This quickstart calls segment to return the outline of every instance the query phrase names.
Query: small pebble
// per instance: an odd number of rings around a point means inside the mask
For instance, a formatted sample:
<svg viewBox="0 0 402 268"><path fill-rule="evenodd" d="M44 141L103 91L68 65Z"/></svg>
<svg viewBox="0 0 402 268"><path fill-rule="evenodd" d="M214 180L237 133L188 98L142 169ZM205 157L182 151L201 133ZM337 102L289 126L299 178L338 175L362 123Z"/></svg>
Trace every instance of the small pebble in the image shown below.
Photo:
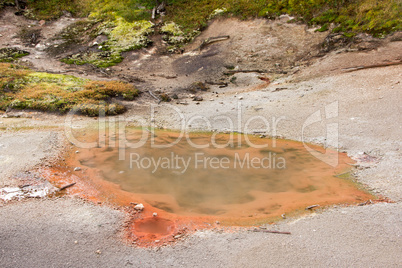
<svg viewBox="0 0 402 268"><path fill-rule="evenodd" d="M134 206L134 208L135 210L140 211L144 210L144 205L141 203Z"/></svg>
<svg viewBox="0 0 402 268"><path fill-rule="evenodd" d="M80 171L82 169L80 167L76 167L75 169L74 167L74 171Z"/></svg>
<svg viewBox="0 0 402 268"><path fill-rule="evenodd" d="M78 241L74 241L74 244L78 244Z"/></svg>
<svg viewBox="0 0 402 268"><path fill-rule="evenodd" d="M101 250L97 250L96 253L97 254L101 255L100 254L102 253Z"/></svg>
<svg viewBox="0 0 402 268"><path fill-rule="evenodd" d="M157 217L158 214L155 212L153 213L153 217Z"/></svg>

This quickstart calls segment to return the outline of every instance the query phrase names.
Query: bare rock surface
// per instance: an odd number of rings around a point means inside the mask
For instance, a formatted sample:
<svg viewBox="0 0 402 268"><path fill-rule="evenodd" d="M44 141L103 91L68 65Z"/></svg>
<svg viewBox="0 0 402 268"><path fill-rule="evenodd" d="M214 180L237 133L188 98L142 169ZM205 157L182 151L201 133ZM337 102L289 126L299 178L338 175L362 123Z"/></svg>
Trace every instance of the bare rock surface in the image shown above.
<svg viewBox="0 0 402 268"><path fill-rule="evenodd" d="M334 208L323 213L315 214L299 219L287 221L267 228L284 231L290 231L292 235L247 232L225 233L213 231L199 231L175 245L156 249L141 249L123 244L118 238L122 235L120 223L125 215L119 212L106 207L97 206L72 199L60 199L56 200L38 200L11 204L0 209L1 224L0 229L1 248L0 263L3 267L148 267L269 267L279 265L283 267L309 267L313 266L328 267L357 267L378 266L395 267L399 265L401 243L401 204L380 204L358 207Z"/></svg>

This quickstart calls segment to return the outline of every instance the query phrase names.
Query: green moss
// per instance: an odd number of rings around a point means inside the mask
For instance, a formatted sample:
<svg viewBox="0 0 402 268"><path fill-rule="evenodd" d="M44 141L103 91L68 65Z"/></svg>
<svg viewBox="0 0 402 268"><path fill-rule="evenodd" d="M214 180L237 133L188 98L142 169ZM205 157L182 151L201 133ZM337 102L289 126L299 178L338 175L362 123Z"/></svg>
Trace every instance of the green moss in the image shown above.
<svg viewBox="0 0 402 268"><path fill-rule="evenodd" d="M350 32L346 32L345 31L344 36L348 38L352 38L352 37L356 36L356 33Z"/></svg>
<svg viewBox="0 0 402 268"><path fill-rule="evenodd" d="M100 15L96 13L92 13L90 22L85 24L79 28L74 26L71 30L66 30L64 35L67 40L76 41L73 37L78 35L72 30L78 28L78 32L82 29L87 31L90 30L92 38L103 34L109 39L101 44L100 43L97 51L88 51L71 55L61 60L63 62L69 64L74 64L78 65L89 64L101 68L106 68L120 63L123 59L121 53L127 51L138 49L148 46L151 42L147 36L153 32L153 23L146 21L142 21L128 22L114 13L113 19L109 18L104 22L95 24L95 20L99 20ZM94 26L96 28L90 28Z"/></svg>
<svg viewBox="0 0 402 268"><path fill-rule="evenodd" d="M140 20L151 20L151 10L156 2L152 1L126 0L96 0L92 2L92 11L91 16L104 20L113 20L117 16L122 18L128 22L132 22Z"/></svg>
<svg viewBox="0 0 402 268"><path fill-rule="evenodd" d="M4 8L6 6L15 6L15 1L13 0L0 0L0 9Z"/></svg>
<svg viewBox="0 0 402 268"><path fill-rule="evenodd" d="M329 27L329 24L327 23L325 23L322 27L316 30L318 32L323 32L328 31Z"/></svg>
<svg viewBox="0 0 402 268"><path fill-rule="evenodd" d="M116 64L120 63L123 59L120 52L102 51L98 52L86 51L88 52L74 54L67 57L61 60L63 62L69 64L83 65L84 64L90 64L97 67L101 68L105 68L116 65Z"/></svg>
<svg viewBox="0 0 402 268"><path fill-rule="evenodd" d="M334 22L338 17L339 15L337 12L332 9L331 9L327 11L323 13L323 14L312 19L311 18L311 23L318 24L325 24Z"/></svg>
<svg viewBox="0 0 402 268"><path fill-rule="evenodd" d="M227 13L227 9L225 8L218 8L214 10L209 17L209 19L215 18L215 17L223 15L226 13Z"/></svg>
<svg viewBox="0 0 402 268"><path fill-rule="evenodd" d="M63 15L63 12L68 12L76 16L88 16L89 11L92 7L89 0L27 0L27 5L29 7L25 10L25 14L28 18L33 19L42 20L40 19L49 20L56 19Z"/></svg>
<svg viewBox="0 0 402 268"><path fill-rule="evenodd" d="M133 100L137 97L138 97L139 93L139 91L137 90L133 90L131 91L127 91L123 93L122 94L122 98L123 96L124 100L132 101Z"/></svg>
<svg viewBox="0 0 402 268"><path fill-rule="evenodd" d="M17 49L18 48L1 48L0 51L0 62L13 62L22 57L29 55L29 52Z"/></svg>
<svg viewBox="0 0 402 268"><path fill-rule="evenodd" d="M29 73L25 78L27 82L32 83L44 82L49 83L56 84L64 87L65 90L70 90L74 91L78 88L83 86L83 85L90 80L86 79L80 78L70 75L55 74L40 72L35 72L33 73Z"/></svg>
<svg viewBox="0 0 402 268"><path fill-rule="evenodd" d="M116 115L124 113L127 110L126 107L120 104L116 103L109 104L104 102L99 103L101 104L80 104L73 108L77 110L77 111L81 113L89 116L110 115Z"/></svg>
<svg viewBox="0 0 402 268"><path fill-rule="evenodd" d="M345 31L350 35L360 32L366 32L377 36L381 36L388 33L401 30L402 6L402 2L395 0L384 0L380 1L366 0L349 1L347 0L332 0L328 1L320 0L283 0L261 1L237 0L220 0L216 1L202 0L198 1L178 0L172 0L168 7L167 19L181 25L184 32L188 32L194 29L202 29L207 23L214 11L218 9L227 10L224 14L231 14L240 18L260 17L275 18L282 14L286 13L296 16L299 20L311 25L322 25L321 31L328 29L330 23L335 23L336 31ZM342 29L337 27L342 25Z"/></svg>
<svg viewBox="0 0 402 268"><path fill-rule="evenodd" d="M126 109L123 105L115 102L114 98L122 98L126 100L132 100L138 96L139 92L136 88L129 84L118 81L92 81L67 75L33 72L28 69L19 68L13 65L2 63L0 67L0 109L5 110L9 107L16 109L33 109L33 110L66 112L76 108L80 112L89 115L96 115L104 113L108 115L114 115L124 112Z"/></svg>
<svg viewBox="0 0 402 268"><path fill-rule="evenodd" d="M136 21L131 23L124 20L123 18L117 17L114 22L116 26L106 33L110 38L106 45L113 51L117 51L122 52L141 48L147 46L151 41L146 37L153 32L152 28L153 24L148 21Z"/></svg>
<svg viewBox="0 0 402 268"><path fill-rule="evenodd" d="M201 30L207 26L209 20L217 16L233 16L243 19L259 17L275 18L282 14L290 14L296 17L296 21L300 21L312 25L321 25L320 31L326 31L333 22L335 32L345 32L345 36L352 36L360 32L365 32L381 37L389 33L402 30L402 2L398 0L358 0L354 1L344 0L272 0L268 1L258 0L253 1L247 0L200 0L196 1L184 0L167 0L166 15L163 20L170 22L163 26L164 39L172 46L176 48L189 41ZM37 18L54 18L61 15L63 10L68 11L75 15L79 15L91 13L91 18L104 22L98 31L108 35L110 39L102 49L110 52L114 59L101 63L97 63L97 66L107 66L116 62L115 54L125 51L147 46L150 42L147 35L152 33L152 27L149 22L151 11L155 4L155 0L97 0L93 1L85 0L28 0L28 11ZM66 60L66 62L78 64L87 62L84 60Z"/></svg>
<svg viewBox="0 0 402 268"><path fill-rule="evenodd" d="M163 36L162 39L172 46L169 47L169 51L172 52L176 50L182 46L182 45L191 41L196 36L201 32L197 31L190 32L186 34L182 31L180 26L173 22L167 22L161 27L160 32Z"/></svg>
<svg viewBox="0 0 402 268"><path fill-rule="evenodd" d="M161 32L164 33L175 36L182 36L184 34L182 30L181 31L180 26L173 22L167 22L169 23L165 23L161 28Z"/></svg>

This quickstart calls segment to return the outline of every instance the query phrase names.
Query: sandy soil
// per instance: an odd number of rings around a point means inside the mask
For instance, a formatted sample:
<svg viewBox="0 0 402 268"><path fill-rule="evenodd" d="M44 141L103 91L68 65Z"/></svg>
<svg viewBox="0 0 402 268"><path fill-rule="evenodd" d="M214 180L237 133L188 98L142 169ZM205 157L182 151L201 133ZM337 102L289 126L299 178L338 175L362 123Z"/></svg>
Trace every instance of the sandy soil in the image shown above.
<svg viewBox="0 0 402 268"><path fill-rule="evenodd" d="M181 122L173 106L178 108L184 117L188 119L195 115L202 115L211 120L212 126L208 127L201 121L187 122L187 129L232 130L226 121L216 120L217 115L224 115L237 120L239 103L243 127L248 118L259 115L269 119L282 117L274 134L270 129L266 134L297 140L303 140L331 146L325 131L327 123L338 123L340 148L358 161L357 178L367 189L390 198L397 203L384 203L354 207L337 207L313 213L305 217L289 219L267 228L293 232L288 235L249 232L245 230L227 234L219 229L198 232L180 239L175 245L154 249L141 249L125 244L122 239L125 213L110 207L91 204L74 197L30 199L0 203L0 267L7 267L158 267L162 266L195 267L265 267L269 266L302 267L320 266L339 267L399 267L402 249L401 230L401 192L402 178L400 174L402 160L401 149L401 66L397 66L345 72L343 68L398 60L402 58L401 42L381 41L379 47L373 50L353 51L337 50L318 58L319 44L324 40L325 34L317 34L301 25L261 21L241 22L230 20L216 22L187 48L184 55L159 56L151 49L138 52L118 66L111 68L110 76L99 79L129 76L141 77L144 81L138 85L142 90L177 92L180 100L160 104L145 92L137 102L129 103L131 109L121 118L130 122L135 114L151 124L150 105L154 105L157 112L154 124L161 127L180 128ZM22 182L13 176L42 164L49 164L61 149L65 136L63 130L64 116L27 112L12 111L0 117L0 187L19 186ZM259 79L256 73L236 74L236 82L223 89L211 84L209 91L198 93L205 99L197 104L185 89L194 81L229 81L222 74L227 64L236 66L240 69L263 68L270 71L265 75L271 79L270 85ZM18 21L25 25L33 23L7 14L1 18L1 47L8 46L14 40L16 46L25 47L10 35L17 31ZM302 136L302 128L308 117L317 111L325 114L324 107L338 101L338 116L309 126ZM220 29L230 32L230 42L219 42L200 52L192 52L202 38L221 34ZM41 70L64 71L71 68L51 59L44 63L30 56L30 65ZM94 119L78 117L73 123L77 126L93 125ZM71 72L83 76L97 77L98 73L85 69ZM296 40L290 39L290 34L282 41L275 38L288 31L298 33ZM262 128L261 122L255 120L246 131L251 133ZM288 50L290 55L296 54L300 56L275 58L271 55L281 55ZM251 57L254 52L268 55L266 62L261 56ZM170 80L162 76L178 76ZM49 37L51 33L47 32L42 36ZM258 58L252 64L250 58ZM52 24L46 24L53 31Z"/></svg>

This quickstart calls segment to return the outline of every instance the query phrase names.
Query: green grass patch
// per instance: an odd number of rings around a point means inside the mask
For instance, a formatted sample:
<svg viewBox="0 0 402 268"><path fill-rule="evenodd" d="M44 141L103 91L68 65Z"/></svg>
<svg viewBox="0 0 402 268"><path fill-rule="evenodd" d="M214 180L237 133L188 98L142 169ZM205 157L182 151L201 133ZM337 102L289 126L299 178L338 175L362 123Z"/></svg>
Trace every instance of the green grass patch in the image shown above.
<svg viewBox="0 0 402 268"><path fill-rule="evenodd" d="M108 115L114 115L123 113L126 109L123 105L114 101L114 99L118 98L126 100L133 100L138 96L139 92L135 87L130 84L119 81L93 81L68 75L54 74L35 72L29 69L16 65L0 63L0 110L5 110L10 107L16 109L29 109L45 111L60 112L66 112L75 109L86 115L95 116L104 113Z"/></svg>
<svg viewBox="0 0 402 268"><path fill-rule="evenodd" d="M378 36L401 30L402 4L401 0L331 0L327 1L321 0L204 0L191 1L187 0L167 0L167 15L163 21L179 24L184 34L189 34L203 29L211 18L218 15L229 16L234 16L244 19L259 17L274 18L285 13L297 16L298 20L313 25L322 25L321 30L326 30L325 24L336 24L336 31L352 33L366 32ZM89 14L104 21L117 21L116 18L120 18L128 23L151 20L151 11L156 1L152 0L97 0L93 1L85 0L28 0L26 15L32 18L41 19L54 19L62 15L65 10L76 16L85 16ZM9 0L1 0L0 7L14 4ZM123 33L128 35L132 33Z"/></svg>
<svg viewBox="0 0 402 268"><path fill-rule="evenodd" d="M79 65L90 64L97 67L101 68L105 68L116 65L116 64L120 63L123 59L120 52L102 51L98 52L86 51L88 52L74 54L67 57L61 60L63 62L69 64L74 64Z"/></svg>
<svg viewBox="0 0 402 268"><path fill-rule="evenodd" d="M132 22L142 20L151 20L151 10L156 1L127 0L93 0L91 6L92 16L105 20L113 21L117 17L123 18L126 22Z"/></svg>
<svg viewBox="0 0 402 268"><path fill-rule="evenodd" d="M163 19L164 23L160 28L164 40L172 47L172 51L190 41L203 29L208 25L208 21L217 16L237 17L241 19L260 18L275 18L283 14L289 14L296 17L295 21L319 27L317 31L321 32L330 30L343 33L347 37L352 37L361 32L369 33L377 37L382 37L389 33L402 30L402 2L398 0L274 0L201 0L194 1L186 0L167 0L166 15ZM80 55L72 55L62 61L72 64L84 64L88 63L98 67L109 67L122 61L121 52L147 47L151 42L147 35L153 34L153 24L149 22L151 18L151 10L156 5L156 0L97 0L93 1L85 0L27 0L26 16L38 19L53 19L62 15L65 10L76 16L88 16L97 24L91 33L95 36L102 34L106 35L109 39L100 45L99 51L88 52ZM83 31L75 33L71 31L70 36L88 35ZM11 1L2 1L0 7L5 5Z"/></svg>
<svg viewBox="0 0 402 268"><path fill-rule="evenodd" d="M172 22L168 22L164 23L160 29L160 33L162 34L162 39L168 43L169 44L168 51L170 52L174 52L180 50L181 47L185 44L191 41L196 36L200 33L198 30L194 30L190 32L185 33L182 29L181 26L171 21Z"/></svg>
<svg viewBox="0 0 402 268"><path fill-rule="evenodd" d="M83 38L79 36L86 35L95 38L96 36L103 35L107 37L107 40L97 45L93 50L74 54L62 59L62 63L73 64L79 65L88 64L101 68L109 67L120 63L123 59L121 53L127 51L138 49L148 46L151 42L147 36L153 32L153 25L151 22L144 20L129 22L123 18L118 16L114 13L109 16L103 17L97 12L91 14L90 20L77 23L66 28L60 37L65 41L65 45L69 45L73 44L82 43Z"/></svg>
<svg viewBox="0 0 402 268"><path fill-rule="evenodd" d="M290 14L296 16L298 21L302 21L310 25L321 25L320 31L325 31L329 29L329 24L333 23L338 26L337 31L352 33L366 32L378 37L392 32L401 30L402 6L402 2L397 0L384 0L380 1L368 0L359 0L355 1L345 0L332 0L328 1L320 0L275 0L267 1L257 0L253 1L247 0L220 0L216 1L206 0L195 1L183 0L170 0L168 6L167 19L181 25L184 32L189 32L195 29L201 29L205 27L215 10L224 10L223 15L232 15L239 18L244 19L260 17L275 18L282 14Z"/></svg>
<svg viewBox="0 0 402 268"><path fill-rule="evenodd" d="M128 22L121 17L116 17L115 20L104 23L101 27L99 34L104 34L110 38L104 45L103 49L112 51L121 52L133 50L145 47L151 42L147 37L149 34L153 32L152 26L154 25L151 22L143 20L131 22Z"/></svg>
<svg viewBox="0 0 402 268"><path fill-rule="evenodd" d="M18 48L1 48L0 51L0 62L13 62L25 56L29 55L29 52L17 49Z"/></svg>
<svg viewBox="0 0 402 268"><path fill-rule="evenodd" d="M27 0L27 8L25 11L25 16L32 19L42 20L51 20L56 19L63 15L64 12L68 12L75 16L79 17L83 17L87 16L94 6L93 7L90 0Z"/></svg>
<svg viewBox="0 0 402 268"><path fill-rule="evenodd" d="M0 0L0 9L1 9L7 6L15 6L15 1L13 0Z"/></svg>

